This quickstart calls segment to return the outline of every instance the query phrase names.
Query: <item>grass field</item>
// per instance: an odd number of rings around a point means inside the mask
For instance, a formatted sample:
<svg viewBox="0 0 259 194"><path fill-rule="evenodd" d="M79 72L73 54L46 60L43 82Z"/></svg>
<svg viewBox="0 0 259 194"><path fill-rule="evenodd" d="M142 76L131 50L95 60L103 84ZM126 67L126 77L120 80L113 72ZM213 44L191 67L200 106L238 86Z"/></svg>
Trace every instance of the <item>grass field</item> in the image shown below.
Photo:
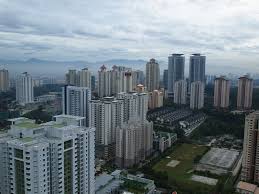
<svg viewBox="0 0 259 194"><path fill-rule="evenodd" d="M190 179L193 174L192 172L194 164L194 158L199 155L203 155L207 150L207 147L203 146L188 144L182 144L178 146L174 149L174 151L168 156L171 158L165 158L153 166L153 170L157 172L162 171L160 172L166 171L168 175L168 183L171 185L175 185L180 188L184 188L185 191L198 191L196 190L208 192L213 191L214 187L204 184L192 181ZM170 167L166 165L172 160L177 160L181 162L175 167Z"/></svg>

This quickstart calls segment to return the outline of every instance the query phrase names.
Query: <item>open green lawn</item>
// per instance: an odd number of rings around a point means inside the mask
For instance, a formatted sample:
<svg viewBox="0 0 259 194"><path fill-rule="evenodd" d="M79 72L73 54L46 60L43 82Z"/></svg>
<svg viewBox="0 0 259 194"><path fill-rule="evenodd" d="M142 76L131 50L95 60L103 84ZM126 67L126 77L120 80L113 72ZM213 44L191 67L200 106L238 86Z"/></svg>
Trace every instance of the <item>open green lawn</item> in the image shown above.
<svg viewBox="0 0 259 194"><path fill-rule="evenodd" d="M188 191L202 191L209 192L214 190L214 187L210 186L200 183L195 182L190 180L190 178L193 174L192 172L194 164L193 162L194 158L198 155L202 155L206 152L208 148L204 146L195 145L189 144L180 144L182 145L178 145L170 155L169 154L170 158L165 158L153 166L153 170L158 172L159 171L166 171L168 175L168 183L171 185L175 185L179 188L183 188L185 192ZM172 160L177 160L181 162L175 167L168 167L167 164Z"/></svg>

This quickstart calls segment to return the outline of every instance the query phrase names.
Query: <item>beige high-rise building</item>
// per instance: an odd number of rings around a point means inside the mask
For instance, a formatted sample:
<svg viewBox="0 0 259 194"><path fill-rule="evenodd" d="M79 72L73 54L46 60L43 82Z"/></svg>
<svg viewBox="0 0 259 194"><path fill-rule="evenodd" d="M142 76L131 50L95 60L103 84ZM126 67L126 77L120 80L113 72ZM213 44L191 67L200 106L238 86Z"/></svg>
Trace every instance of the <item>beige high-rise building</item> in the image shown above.
<svg viewBox="0 0 259 194"><path fill-rule="evenodd" d="M0 69L0 92L3 91L7 91L9 88L9 73L7 69Z"/></svg>
<svg viewBox="0 0 259 194"><path fill-rule="evenodd" d="M137 120L132 120L127 123L123 124L122 127L118 127L116 130L116 156L115 161L116 165L122 168L125 168L130 167L139 162L144 160L149 156L150 156L152 152L153 142L153 124L152 122Z"/></svg>
<svg viewBox="0 0 259 194"><path fill-rule="evenodd" d="M248 182L255 183L259 184L259 132L259 110L248 115L245 120L244 138L243 149L242 169L241 176L241 180Z"/></svg>
<svg viewBox="0 0 259 194"><path fill-rule="evenodd" d="M137 88L135 89L137 93L141 93L146 91L145 87L143 86L145 85L139 84L135 87Z"/></svg>
<svg viewBox="0 0 259 194"><path fill-rule="evenodd" d="M215 79L214 90L214 107L219 108L228 108L229 104L230 88L230 81L223 76L220 77Z"/></svg>
<svg viewBox="0 0 259 194"><path fill-rule="evenodd" d="M190 108L193 109L200 109L204 107L204 83L200 81L196 81L196 82L191 83L191 87L190 104Z"/></svg>
<svg viewBox="0 0 259 194"><path fill-rule="evenodd" d="M91 72L87 69L89 68L86 68L82 69L82 70L78 72L79 86L82 87L86 87L90 89L91 89Z"/></svg>
<svg viewBox="0 0 259 194"><path fill-rule="evenodd" d="M149 108L151 109L158 108L163 106L163 101L164 95L163 97L163 92L162 92L158 90L154 90L154 91L149 93Z"/></svg>
<svg viewBox="0 0 259 194"><path fill-rule="evenodd" d="M179 105L183 105L186 104L187 92L187 82L184 80L178 80L180 81L176 81L174 85L174 103Z"/></svg>
<svg viewBox="0 0 259 194"><path fill-rule="evenodd" d="M242 76L244 77L240 77L238 83L238 87L237 104L237 108L243 110L251 109L252 105L253 86L253 80L246 76Z"/></svg>
<svg viewBox="0 0 259 194"><path fill-rule="evenodd" d="M146 86L148 91L151 92L159 89L160 77L160 70L159 65L156 61L155 59L150 59L150 60L146 65Z"/></svg>

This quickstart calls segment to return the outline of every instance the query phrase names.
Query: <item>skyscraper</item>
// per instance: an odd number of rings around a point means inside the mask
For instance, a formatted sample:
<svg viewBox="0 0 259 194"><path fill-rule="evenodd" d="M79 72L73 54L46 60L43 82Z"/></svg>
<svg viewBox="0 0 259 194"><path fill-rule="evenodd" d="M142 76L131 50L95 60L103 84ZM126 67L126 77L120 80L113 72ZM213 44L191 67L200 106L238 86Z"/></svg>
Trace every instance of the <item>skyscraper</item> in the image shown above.
<svg viewBox="0 0 259 194"><path fill-rule="evenodd" d="M44 194L57 193L81 193L90 194L94 193L95 177L95 128L87 128L80 126L81 120L85 118L66 115L60 115L55 117L56 121L53 121L39 125L32 120L25 118L21 118L11 119L11 128L7 133L0 135L0 157L1 161L0 166L0 193L5 194L15 193L20 194L24 193L29 194L40 193Z"/></svg>
<svg viewBox="0 0 259 194"><path fill-rule="evenodd" d="M0 69L0 92L3 91L7 91L9 88L9 84L10 86L9 81L9 73L7 69Z"/></svg>
<svg viewBox="0 0 259 194"><path fill-rule="evenodd" d="M91 98L91 90L88 88L84 87L68 86L64 86L62 89L62 108L63 114L85 117L86 118L85 121L84 125L87 126L89 126L89 114L90 116L89 109L89 105Z"/></svg>
<svg viewBox="0 0 259 194"><path fill-rule="evenodd" d="M91 90L94 91L95 91L96 87L96 77L93 75L91 75Z"/></svg>
<svg viewBox="0 0 259 194"><path fill-rule="evenodd" d="M133 165L145 160L152 153L153 141L153 123L145 120L146 121L132 120L134 121L129 121L116 129L116 156L115 161L116 165L122 168L125 168L133 166Z"/></svg>
<svg viewBox="0 0 259 194"><path fill-rule="evenodd" d="M33 83L32 77L26 72L25 72L21 74L21 75L17 77L16 84L16 101L21 104L24 105L28 103L30 103L34 102L34 98Z"/></svg>
<svg viewBox="0 0 259 194"><path fill-rule="evenodd" d="M90 103L90 108L91 112L90 119L90 126L96 128L96 140L98 148L101 148L101 157L105 159L110 159L114 157L115 153L115 138L116 130L115 132L116 127L117 127L121 126L124 120L124 105L123 101L114 99L114 97L105 97L104 99L100 100L92 100Z"/></svg>
<svg viewBox="0 0 259 194"><path fill-rule="evenodd" d="M172 55L168 57L168 95L169 97L173 97L174 88L175 82L180 80L184 80L184 75L185 61L185 57L182 55L184 54L172 54Z"/></svg>
<svg viewBox="0 0 259 194"><path fill-rule="evenodd" d="M87 69L89 68L86 68L82 69L82 70L78 72L79 84L76 84L81 87L86 87L90 89L91 89L91 72Z"/></svg>
<svg viewBox="0 0 259 194"><path fill-rule="evenodd" d="M227 108L229 105L230 87L230 81L223 76L220 77L215 79L214 90L214 107L219 108Z"/></svg>
<svg viewBox="0 0 259 194"><path fill-rule="evenodd" d="M164 69L163 78L163 86L167 91L168 87L168 69L166 69L165 71Z"/></svg>
<svg viewBox="0 0 259 194"><path fill-rule="evenodd" d="M98 96L102 98L102 97L111 96L112 93L111 88L111 75L109 71L107 71L107 68L103 64L98 72Z"/></svg>
<svg viewBox="0 0 259 194"><path fill-rule="evenodd" d="M202 54L192 54L194 55L190 56L189 67L189 80L190 84L197 81L200 81L205 84L206 79L205 75L205 71L206 57L201 55Z"/></svg>
<svg viewBox="0 0 259 194"><path fill-rule="evenodd" d="M68 85L77 86L79 81L78 78L77 71L74 69L70 69L66 75L66 84Z"/></svg>
<svg viewBox="0 0 259 194"><path fill-rule="evenodd" d="M150 60L146 65L146 86L148 91L151 92L154 90L158 90L159 89L160 77L160 71L159 64L154 60L156 59L150 59Z"/></svg>
<svg viewBox="0 0 259 194"><path fill-rule="evenodd" d="M237 108L242 110L251 109L252 105L253 86L253 80L246 76L242 76L244 77L240 77L238 83L238 87L237 104Z"/></svg>
<svg viewBox="0 0 259 194"><path fill-rule="evenodd" d="M193 82L191 83L191 87L190 104L190 108L193 109L200 109L204 107L204 83L200 81L195 81L197 82Z"/></svg>
<svg viewBox="0 0 259 194"><path fill-rule="evenodd" d="M146 93L126 93L122 92L124 93L120 93L117 95L117 99L122 100L123 100L124 104L124 122L138 118L141 120L146 120L146 116L148 109L148 94Z"/></svg>
<svg viewBox="0 0 259 194"><path fill-rule="evenodd" d="M183 105L186 104L187 92L187 82L184 80L178 80L180 81L176 81L174 87L174 103L179 105Z"/></svg>
<svg viewBox="0 0 259 194"><path fill-rule="evenodd" d="M244 136L243 149L242 169L241 174L241 180L248 182L259 184L259 146L258 142L259 136L258 130L259 132L259 111L255 112L251 113L246 117L245 122Z"/></svg>

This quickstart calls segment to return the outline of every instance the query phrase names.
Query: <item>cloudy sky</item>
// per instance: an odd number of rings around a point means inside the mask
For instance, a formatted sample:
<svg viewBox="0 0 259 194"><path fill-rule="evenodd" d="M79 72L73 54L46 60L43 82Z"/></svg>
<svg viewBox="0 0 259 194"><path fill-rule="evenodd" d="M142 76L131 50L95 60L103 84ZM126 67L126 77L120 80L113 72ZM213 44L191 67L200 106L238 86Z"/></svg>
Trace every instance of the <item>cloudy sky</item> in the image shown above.
<svg viewBox="0 0 259 194"><path fill-rule="evenodd" d="M148 59L152 57L166 61L169 54L175 52L184 53L188 55L193 52L200 52L207 55L208 63L215 65L225 65L235 67L246 67L250 70L255 69L259 71L259 0L96 0L92 1L86 0L0 0L0 58L25 60L31 58L38 58L48 60L80 60L97 61L109 59Z"/></svg>

